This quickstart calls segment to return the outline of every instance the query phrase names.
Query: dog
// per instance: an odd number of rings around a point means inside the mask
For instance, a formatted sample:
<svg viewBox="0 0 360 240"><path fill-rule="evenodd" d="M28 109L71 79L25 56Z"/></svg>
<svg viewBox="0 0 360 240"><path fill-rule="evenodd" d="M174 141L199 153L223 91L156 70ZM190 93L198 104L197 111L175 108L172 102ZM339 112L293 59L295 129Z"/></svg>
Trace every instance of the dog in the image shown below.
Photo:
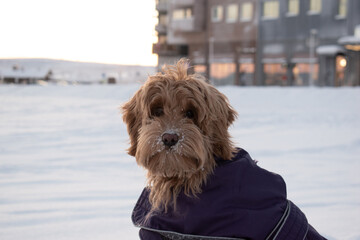
<svg viewBox="0 0 360 240"><path fill-rule="evenodd" d="M147 170L147 185L140 197L133 213L133 221L140 229L140 239L266 239L274 239L275 233L279 236L279 227L288 224L290 229L292 225L288 221L291 207L300 217L294 218L303 224L301 229L291 229L302 239L306 236L310 236L314 239L323 239L307 222L300 210L293 204L286 200L285 184L281 177L258 167L244 149L236 148L229 133L229 127L237 117L237 113L231 105L225 95L209 84L203 76L196 74L188 74L189 61L181 59L174 65L166 65L161 72L151 76L129 101L122 106L123 116L130 138L129 154L135 157L137 164ZM258 229L253 225L257 222L265 221ZM254 212L254 208L264 209Z"/></svg>
<svg viewBox="0 0 360 240"><path fill-rule="evenodd" d="M123 118L128 127L131 143L128 153L136 158L137 163L148 171L148 184L152 188L150 200L154 209L165 208L170 204L175 205L176 197L183 188L188 195L195 195L201 192L201 185L206 182L207 176L213 171L215 164L214 155L230 160L235 148L231 141L227 129L234 120L237 114L225 96L212 86L206 83L204 78L200 75L187 75L188 68L186 60L182 59L174 66L165 66L164 72L151 76L130 101L123 106Z"/></svg>

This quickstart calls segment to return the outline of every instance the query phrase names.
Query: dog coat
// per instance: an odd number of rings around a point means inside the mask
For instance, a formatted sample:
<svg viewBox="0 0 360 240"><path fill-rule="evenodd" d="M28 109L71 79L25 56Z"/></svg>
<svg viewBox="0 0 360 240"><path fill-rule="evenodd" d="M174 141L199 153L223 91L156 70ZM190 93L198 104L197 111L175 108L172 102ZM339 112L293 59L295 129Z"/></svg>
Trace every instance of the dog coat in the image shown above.
<svg viewBox="0 0 360 240"><path fill-rule="evenodd" d="M308 223L306 217L297 206L286 198L286 186L282 177L259 167L244 149L239 149L232 160L223 160L215 157L217 165L202 189L202 193L195 197L190 197L181 192L177 199L176 212L170 205L167 211L157 211L148 216L151 206L148 198L150 189L145 188L137 202L132 214L132 220L135 226L140 228L140 238L144 240L161 240L165 239L176 240L232 240L236 239L271 240L321 240L325 239Z"/></svg>

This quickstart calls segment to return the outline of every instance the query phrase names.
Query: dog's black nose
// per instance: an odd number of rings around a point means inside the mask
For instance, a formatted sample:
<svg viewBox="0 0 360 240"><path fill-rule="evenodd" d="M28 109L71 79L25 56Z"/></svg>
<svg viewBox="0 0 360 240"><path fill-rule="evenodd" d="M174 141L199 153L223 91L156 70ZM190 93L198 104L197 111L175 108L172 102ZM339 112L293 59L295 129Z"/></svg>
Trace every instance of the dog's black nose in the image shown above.
<svg viewBox="0 0 360 240"><path fill-rule="evenodd" d="M164 145L170 147L174 145L178 142L179 138L177 134L174 134L166 133L162 135L162 140L164 144Z"/></svg>

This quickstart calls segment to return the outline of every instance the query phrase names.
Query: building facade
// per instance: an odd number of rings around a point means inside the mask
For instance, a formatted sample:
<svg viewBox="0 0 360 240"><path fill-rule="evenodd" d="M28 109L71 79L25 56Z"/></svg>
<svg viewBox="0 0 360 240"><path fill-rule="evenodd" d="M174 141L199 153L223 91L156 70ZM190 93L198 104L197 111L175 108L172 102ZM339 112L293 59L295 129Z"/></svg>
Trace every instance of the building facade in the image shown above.
<svg viewBox="0 0 360 240"><path fill-rule="evenodd" d="M360 27L360 1L356 0L261 0L259 4L260 15L258 29L258 50L257 67L261 70L257 72L261 85L309 85L326 86L359 85L359 70L360 66L359 57L360 51L355 49L359 44L360 36L355 36L356 29Z"/></svg>
<svg viewBox="0 0 360 240"><path fill-rule="evenodd" d="M165 63L173 63L182 56L190 59L195 72L203 73L215 84L256 85L315 85L324 86L359 85L360 70L360 1L356 0L158 0L156 7L159 13L159 23L156 27L159 41L154 46L154 53L159 54L159 66Z"/></svg>
<svg viewBox="0 0 360 240"><path fill-rule="evenodd" d="M170 8L171 0L156 0L156 9L158 13L158 23L155 27L158 37L158 42L153 44L153 53L158 54L158 70L160 70L161 66L165 64L173 64L177 60L183 57L188 57L188 48L187 44L170 44L168 40L168 36L171 32L171 28L169 26L169 22L168 22L170 11L169 6Z"/></svg>
<svg viewBox="0 0 360 240"><path fill-rule="evenodd" d="M163 1L159 0L156 5L159 13L159 24L166 19L166 30L161 32L157 24L158 39L160 40L154 46L158 44L164 44L172 49L178 49L177 53L170 51L161 52L154 48L153 52L158 54L159 58L159 67L164 63L174 63L175 60L181 57L188 57L193 65L193 71L206 75L214 84L220 84L253 85L255 73L255 57L257 28L255 24L257 20L256 1L242 0L173 0ZM166 10L160 10L160 6L166 2Z"/></svg>

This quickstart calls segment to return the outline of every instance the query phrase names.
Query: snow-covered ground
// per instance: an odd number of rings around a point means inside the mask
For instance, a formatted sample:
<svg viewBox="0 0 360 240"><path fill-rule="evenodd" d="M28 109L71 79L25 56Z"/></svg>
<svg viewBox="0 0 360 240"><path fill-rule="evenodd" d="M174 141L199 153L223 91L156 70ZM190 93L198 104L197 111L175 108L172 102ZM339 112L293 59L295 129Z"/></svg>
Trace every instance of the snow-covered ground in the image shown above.
<svg viewBox="0 0 360 240"><path fill-rule="evenodd" d="M89 84L106 83L109 78L113 78L118 83L124 83L133 82L140 83L147 78L148 75L155 73L155 67L146 66L126 65L108 64L85 62L78 62L62 60L48 59L36 59L27 58L23 59L19 58L17 59L0 59L0 83L3 78L13 78L24 79L28 78L43 79L51 70L50 82L61 84L72 84L85 83Z"/></svg>
<svg viewBox="0 0 360 240"><path fill-rule="evenodd" d="M126 85L106 86L102 85L80 86L0 86L0 240L6 240L91 239L120 239L137 240L137 230L131 225L130 216L133 206L145 183L144 171L136 165L135 160L124 152L128 145L128 137L118 107L132 95L139 85ZM307 216L309 221L317 230L330 239L347 240L360 239L360 88L252 88L220 87L221 91L226 94L239 113L239 117L230 130L237 145L246 149L258 161L260 166L281 174L286 179L289 198L300 206Z"/></svg>

